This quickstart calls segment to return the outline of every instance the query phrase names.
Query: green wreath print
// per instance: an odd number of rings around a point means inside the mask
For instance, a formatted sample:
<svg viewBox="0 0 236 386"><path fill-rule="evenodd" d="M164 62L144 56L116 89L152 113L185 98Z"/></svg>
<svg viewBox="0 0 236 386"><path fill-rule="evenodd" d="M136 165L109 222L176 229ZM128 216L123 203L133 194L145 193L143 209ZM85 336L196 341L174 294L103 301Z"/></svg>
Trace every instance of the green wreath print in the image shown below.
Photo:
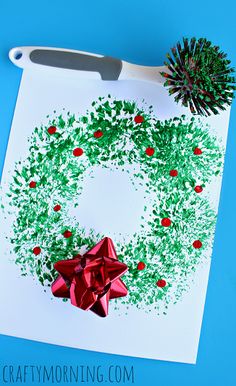
<svg viewBox="0 0 236 386"><path fill-rule="evenodd" d="M128 288L128 296L116 301L148 310L163 307L164 313L169 303L175 303L188 288L195 270L206 258L208 250L211 246L216 219L216 214L206 193L208 184L222 171L223 151L217 140L202 123L194 118L188 119L184 116L168 120L161 121L154 115L152 107L147 107L144 102L140 108L135 101L117 100L108 95L93 102L91 110L79 117L69 113L58 116L47 117L48 124L35 128L29 143L29 153L28 158L16 164L9 193L10 203L16 216L11 241L22 275L34 275L43 286L50 286L57 276L53 266L56 261L72 258L83 249L91 248L105 235L97 234L93 229L86 231L75 218L70 217L68 207L76 196L82 194L85 172L92 171L95 166L111 169L121 168L125 172L130 173L131 182L138 188L141 184L145 189L146 205L143 209L144 214L140 220L140 231L136 233L127 241L116 243L118 258L128 265L128 271L122 278ZM130 167L135 171L131 174Z"/></svg>

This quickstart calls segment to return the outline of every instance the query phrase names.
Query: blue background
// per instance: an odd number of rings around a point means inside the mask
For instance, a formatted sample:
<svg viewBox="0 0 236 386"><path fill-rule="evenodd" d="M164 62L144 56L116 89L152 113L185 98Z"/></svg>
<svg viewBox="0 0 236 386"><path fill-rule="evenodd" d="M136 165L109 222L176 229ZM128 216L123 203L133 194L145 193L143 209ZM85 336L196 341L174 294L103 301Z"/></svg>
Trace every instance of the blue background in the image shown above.
<svg viewBox="0 0 236 386"><path fill-rule="evenodd" d="M0 169L2 169L14 107L21 75L21 71L12 65L8 59L8 52L11 47L23 45L36 45L62 47L88 51L113 56L136 63L148 65L162 65L165 54L174 43L183 36L205 36L226 51L235 66L235 48L236 26L235 19L236 3L232 0L221 1L201 0L194 2L183 0L94 0L63 0L18 1L2 1L0 7ZM232 110L220 206L210 279L202 329L197 365L188 365L107 355L32 342L0 335L0 364L50 364L135 365L135 385L149 386L170 385L180 386L210 385L232 386L236 384L235 376L236 314L235 304L236 286L235 226L236 154L235 138L236 108L234 102ZM145 332L140 325L140 334Z"/></svg>

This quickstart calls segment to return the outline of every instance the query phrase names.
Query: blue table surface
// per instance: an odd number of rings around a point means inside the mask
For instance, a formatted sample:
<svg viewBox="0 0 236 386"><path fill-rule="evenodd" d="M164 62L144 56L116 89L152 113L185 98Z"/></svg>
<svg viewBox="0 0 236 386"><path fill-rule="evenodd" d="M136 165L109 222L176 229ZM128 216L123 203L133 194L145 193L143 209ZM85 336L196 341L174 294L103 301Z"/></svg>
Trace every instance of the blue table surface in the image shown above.
<svg viewBox="0 0 236 386"><path fill-rule="evenodd" d="M148 65L161 65L168 50L181 37L204 36L221 46L228 54L234 65L236 65L235 47L236 27L235 19L236 3L232 0L222 2L210 0L200 0L193 2L182 0L121 0L117 1L105 0L37 1L14 0L1 2L0 9L0 169L2 170L13 113L21 75L21 71L12 65L8 59L8 50L14 46L35 45L70 48L112 56L136 63ZM4 336L0 336L0 365L37 364L45 365L66 364L73 365L78 364L106 366L112 364L123 366L134 366L135 376L135 385L156 386L160 385L203 386L236 386L235 370L236 320L235 297L236 293L236 259L234 241L236 208L235 201L236 179L235 175L236 155L235 138L236 110L234 102L232 109L220 205L210 278L201 335L197 365L190 365L124 357L72 349L28 341ZM95 384L89 381L88 385Z"/></svg>

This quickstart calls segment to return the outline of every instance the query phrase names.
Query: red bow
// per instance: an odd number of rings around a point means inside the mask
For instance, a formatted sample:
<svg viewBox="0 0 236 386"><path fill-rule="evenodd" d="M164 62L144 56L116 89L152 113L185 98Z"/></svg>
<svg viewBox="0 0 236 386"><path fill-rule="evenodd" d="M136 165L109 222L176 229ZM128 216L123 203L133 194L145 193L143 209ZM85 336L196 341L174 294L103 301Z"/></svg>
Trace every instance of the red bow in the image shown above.
<svg viewBox="0 0 236 386"><path fill-rule="evenodd" d="M70 298L71 304L84 310L90 310L101 316L107 316L108 310L109 300L120 297L126 296L128 292L126 287L120 278L127 270L127 265L118 261L114 245L111 239L107 237L102 240L88 252L82 256L78 255L73 259L59 261L53 266L60 274L56 280L52 283L52 292L54 296L64 298Z"/></svg>

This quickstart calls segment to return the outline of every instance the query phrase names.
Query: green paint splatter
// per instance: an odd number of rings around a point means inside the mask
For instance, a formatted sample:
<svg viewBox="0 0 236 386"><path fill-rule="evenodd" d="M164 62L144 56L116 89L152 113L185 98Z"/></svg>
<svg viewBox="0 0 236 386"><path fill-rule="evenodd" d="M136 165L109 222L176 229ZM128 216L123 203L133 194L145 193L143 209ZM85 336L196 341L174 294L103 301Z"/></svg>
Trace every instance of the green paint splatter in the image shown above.
<svg viewBox="0 0 236 386"><path fill-rule="evenodd" d="M69 218L68 207L74 197L82 194L85 172L92 171L95 165L110 169L122 168L129 173L131 181L138 188L142 184L146 189L146 202L139 232L134 234L130 240L116 243L119 259L127 264L129 269L123 279L129 290L129 295L119 301L149 310L150 307L166 309L168 304L177 301L188 287L193 273L205 259L207 250L211 247L216 219L216 215L205 193L197 194L193 188L199 184L205 189L215 176L218 176L222 168L223 152L217 143L217 139L209 133L208 128L204 128L199 120L187 120L184 116L162 122L155 117L151 108L142 108L129 101L115 100L109 96L92 103L92 110L78 117L70 113L49 119L47 126L36 127L30 140L28 158L16 165L12 181L9 187L10 204L16 214L11 242L23 275L32 274L44 285L50 285L57 275L53 267L55 261L71 258L86 248L90 248L102 238L93 229L88 232L78 224L75 218ZM171 219L171 226L165 228L161 224L161 220L166 217ZM83 148L83 155L76 157L72 154L75 148ZM201 240L203 248L195 249L192 245L195 240ZM136 115L143 115L144 121L138 124L133 120ZM157 287L156 282L160 279L166 280L165 288ZM146 263L145 269L140 271L136 268L139 261ZM48 132L48 127L53 125L58 129L52 136ZM148 146L155 150L152 156L145 154ZM178 176L172 178L169 172L173 169L178 170ZM41 248L40 254L36 255L32 252L36 245ZM195 147L201 148L202 155L194 155ZM67 229L73 234L67 238L62 235ZM36 182L35 188L28 187L31 181ZM54 211L55 205L61 205L61 210ZM134 174L130 173L129 166L135 170ZM99 137L95 134L99 130Z"/></svg>

